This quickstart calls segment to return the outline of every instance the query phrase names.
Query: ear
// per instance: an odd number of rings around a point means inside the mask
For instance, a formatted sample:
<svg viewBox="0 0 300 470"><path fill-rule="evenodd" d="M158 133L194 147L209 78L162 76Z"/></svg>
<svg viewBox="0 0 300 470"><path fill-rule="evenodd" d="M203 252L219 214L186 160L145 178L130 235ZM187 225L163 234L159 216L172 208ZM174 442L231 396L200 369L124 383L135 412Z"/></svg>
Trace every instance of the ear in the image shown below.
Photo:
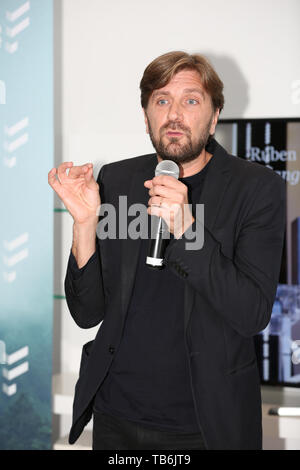
<svg viewBox="0 0 300 470"><path fill-rule="evenodd" d="M214 114L214 115L211 125L210 129L210 133L212 136L215 132L215 130L218 120L220 111L218 108L217 110Z"/></svg>
<svg viewBox="0 0 300 470"><path fill-rule="evenodd" d="M146 127L146 133L149 134L148 118L146 112L144 108L143 107L144 119Z"/></svg>

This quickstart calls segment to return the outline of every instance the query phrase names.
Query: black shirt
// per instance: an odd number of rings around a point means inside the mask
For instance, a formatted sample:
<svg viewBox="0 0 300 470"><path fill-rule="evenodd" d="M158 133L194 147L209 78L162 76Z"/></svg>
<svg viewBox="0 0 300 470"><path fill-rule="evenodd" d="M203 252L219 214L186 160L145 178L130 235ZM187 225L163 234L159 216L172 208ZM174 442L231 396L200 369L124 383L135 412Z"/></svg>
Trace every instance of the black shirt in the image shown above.
<svg viewBox="0 0 300 470"><path fill-rule="evenodd" d="M169 270L167 266L161 270L153 270L145 264L149 242L147 239L142 239L134 287L128 310L123 334L119 348L107 376L96 394L93 411L102 411L129 420L161 429L180 432L199 432L194 406L191 387L187 353L184 337L184 280ZM188 186L189 202L193 205L199 201L205 175L209 165L210 160L201 171L194 175L178 179ZM170 242L177 243L173 236Z"/></svg>

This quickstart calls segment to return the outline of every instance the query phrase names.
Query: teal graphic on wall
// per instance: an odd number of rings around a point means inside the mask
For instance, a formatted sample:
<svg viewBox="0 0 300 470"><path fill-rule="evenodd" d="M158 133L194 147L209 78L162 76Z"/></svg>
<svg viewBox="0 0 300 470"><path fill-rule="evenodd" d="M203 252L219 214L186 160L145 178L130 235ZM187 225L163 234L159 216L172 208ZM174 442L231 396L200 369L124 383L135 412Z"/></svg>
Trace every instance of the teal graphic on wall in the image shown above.
<svg viewBox="0 0 300 470"><path fill-rule="evenodd" d="M0 181L1 219L0 242L1 257L0 294L0 449L51 449L52 399L51 387L52 377L52 323L53 301L53 197L47 182L47 173L53 166L53 0L0 0Z"/></svg>

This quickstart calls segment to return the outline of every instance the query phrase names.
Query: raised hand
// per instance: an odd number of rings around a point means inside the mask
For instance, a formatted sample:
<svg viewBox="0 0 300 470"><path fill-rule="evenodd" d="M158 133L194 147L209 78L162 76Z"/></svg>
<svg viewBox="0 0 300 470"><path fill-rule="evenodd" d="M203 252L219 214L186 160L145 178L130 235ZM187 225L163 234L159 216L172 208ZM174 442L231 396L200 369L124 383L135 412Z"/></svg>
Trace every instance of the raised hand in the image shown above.
<svg viewBox="0 0 300 470"><path fill-rule="evenodd" d="M98 217L101 203L98 184L93 177L93 166L91 163L79 166L73 166L73 162L64 162L56 168L52 168L48 174L48 184L52 187L64 204L76 223L81 224L98 221ZM66 172L69 167L69 173Z"/></svg>

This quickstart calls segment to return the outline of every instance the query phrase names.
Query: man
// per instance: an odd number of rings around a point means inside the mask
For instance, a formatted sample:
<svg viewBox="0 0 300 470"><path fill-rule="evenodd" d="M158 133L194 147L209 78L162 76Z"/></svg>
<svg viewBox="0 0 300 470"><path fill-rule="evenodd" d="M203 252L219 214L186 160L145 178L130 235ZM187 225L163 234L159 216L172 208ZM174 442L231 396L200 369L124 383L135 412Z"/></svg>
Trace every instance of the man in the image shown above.
<svg viewBox="0 0 300 470"><path fill-rule="evenodd" d="M224 102L222 81L204 57L177 51L158 56L145 70L140 86L146 126L156 153L103 165L96 182L92 177L92 164L74 167L71 161L60 165L57 172L53 168L49 173L49 183L61 198L74 219L73 240L65 281L66 297L70 313L81 328L93 327L103 320L95 339L83 346L79 377L75 390L72 426L68 442L74 443L94 413L93 449L262 449L260 382L252 337L267 326L270 318L278 280L285 225L285 186L283 180L268 168L229 155L212 137ZM149 240L129 237L105 238L96 236L99 204L110 203L115 207L118 221L123 209L119 205L119 195L127 196L128 207L139 202L148 205L148 215L160 216L167 222L170 235L162 270L151 270L145 263ZM180 169L179 180L169 175L154 176L156 164L165 159L176 161ZM187 243L199 227L204 231L204 245L195 249L187 249ZM197 211L197 204L204 204L204 224Z"/></svg>

